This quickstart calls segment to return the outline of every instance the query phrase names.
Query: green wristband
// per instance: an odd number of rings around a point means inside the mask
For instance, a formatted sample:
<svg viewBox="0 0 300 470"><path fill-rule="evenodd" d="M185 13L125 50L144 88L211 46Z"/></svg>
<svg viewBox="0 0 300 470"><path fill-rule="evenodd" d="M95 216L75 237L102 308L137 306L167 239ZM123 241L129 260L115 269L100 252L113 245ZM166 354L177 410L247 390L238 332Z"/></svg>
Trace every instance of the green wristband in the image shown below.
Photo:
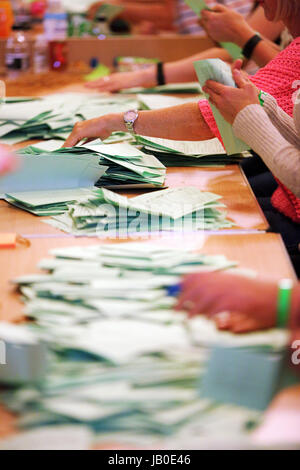
<svg viewBox="0 0 300 470"><path fill-rule="evenodd" d="M261 90L259 93L258 98L261 106L263 107L265 103L265 100L264 96L265 97L269 94Z"/></svg>
<svg viewBox="0 0 300 470"><path fill-rule="evenodd" d="M289 318L291 307L291 297L293 285L293 281L290 279L282 279L278 285L279 291L278 289L277 312L277 326L281 328L285 328L287 326Z"/></svg>

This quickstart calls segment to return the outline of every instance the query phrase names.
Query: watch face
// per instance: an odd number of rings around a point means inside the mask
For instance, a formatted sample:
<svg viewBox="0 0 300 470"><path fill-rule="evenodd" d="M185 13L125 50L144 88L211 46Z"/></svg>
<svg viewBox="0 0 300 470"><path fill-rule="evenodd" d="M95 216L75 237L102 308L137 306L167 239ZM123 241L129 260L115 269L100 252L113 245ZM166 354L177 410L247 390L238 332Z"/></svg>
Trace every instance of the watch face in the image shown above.
<svg viewBox="0 0 300 470"><path fill-rule="evenodd" d="M127 113L126 111L125 117L126 121L132 122L133 121L136 119L137 115L135 111L128 111Z"/></svg>

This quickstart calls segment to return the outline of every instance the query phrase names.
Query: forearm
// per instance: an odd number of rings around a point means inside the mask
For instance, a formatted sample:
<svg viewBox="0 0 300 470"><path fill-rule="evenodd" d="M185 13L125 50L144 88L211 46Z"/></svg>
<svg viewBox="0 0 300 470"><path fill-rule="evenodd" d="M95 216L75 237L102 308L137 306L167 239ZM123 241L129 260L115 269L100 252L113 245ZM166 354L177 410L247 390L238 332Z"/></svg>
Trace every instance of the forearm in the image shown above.
<svg viewBox="0 0 300 470"><path fill-rule="evenodd" d="M187 140L194 141L207 140L214 137L211 131L202 116L197 103L188 103L186 104L157 110L143 111L139 112L139 116L135 124L135 132L140 135L156 137L177 140ZM121 130L127 131L123 121L123 113L118 113L109 117L110 123L109 132Z"/></svg>
<svg viewBox="0 0 300 470"><path fill-rule="evenodd" d="M194 55L177 61L171 62L164 64L164 73L167 83L186 82L198 80L194 68L194 62L200 60L204 60L210 58L219 58L227 62L232 62L232 59L229 53L224 49L217 47L216 48L212 48Z"/></svg>
<svg viewBox="0 0 300 470"><path fill-rule="evenodd" d="M291 190L296 197L300 197L300 187L299 183L300 165L300 151L295 147L286 141L272 123L262 107L258 105L250 105L243 109L237 116L234 122L233 127L236 136L248 144L260 156L271 171L287 188Z"/></svg>
<svg viewBox="0 0 300 470"><path fill-rule="evenodd" d="M271 95L267 94L264 98L264 109L268 115L270 119L276 128L280 131L281 135L293 145L300 148L300 133L296 128L293 118L286 113L277 105L277 101Z"/></svg>
<svg viewBox="0 0 300 470"><path fill-rule="evenodd" d="M149 21L155 23L158 28L163 29L174 29L174 16L173 12L168 9L165 5L157 4L148 4L146 3L142 4L131 2L126 4L124 9L120 16L130 22L137 23L143 21Z"/></svg>

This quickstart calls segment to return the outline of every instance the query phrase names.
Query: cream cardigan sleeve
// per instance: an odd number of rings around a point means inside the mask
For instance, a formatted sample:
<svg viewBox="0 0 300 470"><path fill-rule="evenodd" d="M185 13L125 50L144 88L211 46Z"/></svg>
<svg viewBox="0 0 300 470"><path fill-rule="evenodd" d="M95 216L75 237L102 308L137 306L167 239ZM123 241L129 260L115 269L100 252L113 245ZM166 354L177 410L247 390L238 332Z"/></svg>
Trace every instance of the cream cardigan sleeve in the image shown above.
<svg viewBox="0 0 300 470"><path fill-rule="evenodd" d="M289 189L294 193L296 197L300 197L300 103L296 102L294 110L294 120L278 107L276 101L271 97L266 97L264 108L259 105L250 105L240 111L236 117L233 125L233 129L237 137L247 143L264 161L273 174Z"/></svg>

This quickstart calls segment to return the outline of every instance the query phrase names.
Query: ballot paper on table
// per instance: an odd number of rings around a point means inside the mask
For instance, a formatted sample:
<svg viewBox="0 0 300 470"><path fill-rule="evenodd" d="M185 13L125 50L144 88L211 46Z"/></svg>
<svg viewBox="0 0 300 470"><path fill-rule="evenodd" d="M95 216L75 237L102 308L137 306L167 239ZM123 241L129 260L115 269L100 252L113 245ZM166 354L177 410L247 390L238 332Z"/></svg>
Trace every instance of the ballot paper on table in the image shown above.
<svg viewBox="0 0 300 470"><path fill-rule="evenodd" d="M139 196L130 199L103 188L95 191L87 201L71 205L66 213L53 217L45 222L65 232L80 236L92 236L118 238L137 233L147 233L155 231L188 231L226 228L233 225L226 217L226 213L218 210L224 206L219 202L220 196L212 193L204 192L194 187L184 187L165 190Z"/></svg>
<svg viewBox="0 0 300 470"><path fill-rule="evenodd" d="M204 9L209 10L211 9L209 8L204 0L184 0L187 5L201 18L201 14ZM220 43L223 48L227 50L233 59L237 59L242 57L242 49L237 45L233 43L227 42L222 42Z"/></svg>
<svg viewBox="0 0 300 470"><path fill-rule="evenodd" d="M106 167L106 171L101 175L96 184L98 186L115 186L134 185L134 187L159 187L163 185L165 179L166 169L164 165L152 155L144 153L140 150L123 140L124 137L127 141L127 136L122 135L120 136L112 136L112 141L121 139L121 142L109 143L105 143L98 139L91 143L76 146L76 147L61 149L61 142L57 140L53 140L41 143L21 150L19 154L31 155L54 158L68 157L70 161L81 159L89 161L92 158L97 159L102 166Z"/></svg>
<svg viewBox="0 0 300 470"><path fill-rule="evenodd" d="M233 79L231 69L229 65L219 59L208 59L194 62L194 67L200 83L201 87L203 87L207 80L213 80L228 86L237 87ZM212 110L225 147L227 154L230 155L249 150L249 147L235 136L231 125L223 117L215 106L211 105Z"/></svg>
<svg viewBox="0 0 300 470"><path fill-rule="evenodd" d="M25 312L34 321L25 326L34 335L47 341L51 352L51 366L45 379L41 384L0 391L0 401L17 414L19 428L44 430L51 426L75 424L87 426L103 443L107 439L114 442L134 442L143 447L156 440L162 446L165 437L179 445L199 433L209 438L224 437L233 440L247 438L247 422L256 422L260 415L244 407L220 404L210 399L199 397L199 383L205 371L209 350L196 344L184 312L173 312L167 305L169 300L166 286L178 281L177 274L200 269L227 269L234 264L223 256L207 256L181 244L172 248L167 244L155 241L142 243L98 244L86 246L71 246L52 250L54 257L41 260L39 265L46 273L24 276L16 280L26 306ZM263 343L273 347L274 336L266 330ZM207 330L203 328L202 337L207 338ZM248 335L243 335L243 340L246 345ZM139 297L147 291L143 301ZM153 310L147 312L146 306Z"/></svg>
<svg viewBox="0 0 300 470"><path fill-rule="evenodd" d="M57 190L68 189L91 188L105 172L107 167L99 164L100 159L98 155L94 154L86 155L69 155L62 152L58 155L48 153L34 154L30 155L17 153L16 157L17 167L16 171L1 178L0 185L0 195L9 194L17 192L27 192L46 190L52 191ZM54 195L49 193L49 198Z"/></svg>
<svg viewBox="0 0 300 470"><path fill-rule="evenodd" d="M120 93L129 94L139 94L137 93L146 94L155 94L159 93L174 94L201 94L201 88L197 82L186 82L184 83L174 83L163 85L158 86L150 88L137 87L128 89L120 90L119 94Z"/></svg>
<svg viewBox="0 0 300 470"><path fill-rule="evenodd" d="M246 157L246 154L227 155L220 141L216 138L204 141L181 141L141 136L137 134L136 139L136 144L142 146L142 150L146 153L148 152L153 155L167 167L189 167L212 166L223 166L229 164L236 164Z"/></svg>
<svg viewBox="0 0 300 470"><path fill-rule="evenodd" d="M89 95L82 93L59 93L42 97L37 100L27 99L23 98L21 101L16 98L12 99L0 108L0 141L11 145L23 141L37 139L58 139L65 140L71 132L75 123L79 121L98 117L109 113L126 111L130 109L139 109L139 103L136 99L120 96L109 97L93 94Z"/></svg>
<svg viewBox="0 0 300 470"><path fill-rule="evenodd" d="M144 108L153 110L175 106L193 102L198 102L204 95L199 95L194 97L186 98L182 98L173 96L158 94L137 94L137 98Z"/></svg>

